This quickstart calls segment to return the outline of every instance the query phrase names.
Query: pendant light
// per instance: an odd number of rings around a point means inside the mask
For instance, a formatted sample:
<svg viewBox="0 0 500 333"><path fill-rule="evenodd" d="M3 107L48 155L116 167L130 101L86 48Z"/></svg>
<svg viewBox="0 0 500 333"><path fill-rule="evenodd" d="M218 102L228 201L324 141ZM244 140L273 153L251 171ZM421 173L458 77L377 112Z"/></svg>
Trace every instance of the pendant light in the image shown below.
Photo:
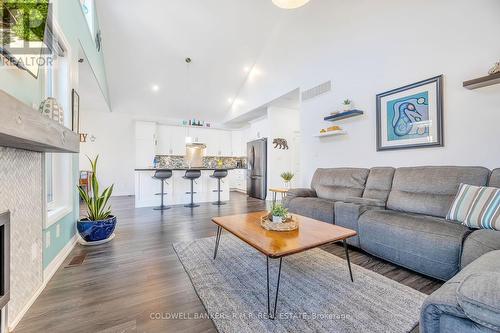
<svg viewBox="0 0 500 333"><path fill-rule="evenodd" d="M303 6L309 2L311 0L272 0L273 3L280 8L285 9L295 9Z"/></svg>

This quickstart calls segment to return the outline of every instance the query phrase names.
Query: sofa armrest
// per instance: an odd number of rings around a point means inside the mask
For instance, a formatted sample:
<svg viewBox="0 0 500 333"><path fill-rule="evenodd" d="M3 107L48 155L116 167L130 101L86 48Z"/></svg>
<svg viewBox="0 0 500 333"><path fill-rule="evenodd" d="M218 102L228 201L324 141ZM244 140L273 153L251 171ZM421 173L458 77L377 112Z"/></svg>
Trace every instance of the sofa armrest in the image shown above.
<svg viewBox="0 0 500 333"><path fill-rule="evenodd" d="M462 281L457 289L457 299L459 304L469 319L481 325L496 331L500 331L500 273L494 272L487 272L485 273L479 273L471 274Z"/></svg>
<svg viewBox="0 0 500 333"><path fill-rule="evenodd" d="M314 190L306 188L293 188L295 189L291 189L287 192L286 196L295 197L317 197L316 193Z"/></svg>
<svg viewBox="0 0 500 333"><path fill-rule="evenodd" d="M355 231L359 234L358 220L360 216L368 210L377 209L381 210L385 208L371 205L367 205L348 202L337 201L334 206L335 220L335 224ZM347 240L348 244L358 247L360 247L360 243L359 236L355 236Z"/></svg>
<svg viewBox="0 0 500 333"><path fill-rule="evenodd" d="M364 198L354 197L349 197L344 200L344 202L349 203L351 203L363 206L383 207L387 206L386 205L385 201L377 199Z"/></svg>

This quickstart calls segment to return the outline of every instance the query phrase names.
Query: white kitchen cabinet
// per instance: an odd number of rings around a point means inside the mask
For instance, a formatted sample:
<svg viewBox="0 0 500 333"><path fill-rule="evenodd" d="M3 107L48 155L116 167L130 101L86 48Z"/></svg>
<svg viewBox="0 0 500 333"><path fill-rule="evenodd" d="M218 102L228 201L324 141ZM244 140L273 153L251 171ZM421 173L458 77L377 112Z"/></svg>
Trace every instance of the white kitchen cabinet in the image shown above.
<svg viewBox="0 0 500 333"><path fill-rule="evenodd" d="M246 153L244 147L246 148L246 142L244 145L243 138L243 132L240 130L236 131L231 131L231 156L236 157L241 157L246 155Z"/></svg>
<svg viewBox="0 0 500 333"><path fill-rule="evenodd" d="M229 185L232 190L237 190L237 191L246 193L246 173L246 169L235 169L229 171Z"/></svg>
<svg viewBox="0 0 500 333"><path fill-rule="evenodd" d="M157 152L156 150L157 138L156 127L156 123L152 122L147 122L137 121L135 124L135 168L143 168L151 166L153 164L153 160Z"/></svg>
<svg viewBox="0 0 500 333"><path fill-rule="evenodd" d="M220 138L218 142L218 155L216 156L224 156L226 157L231 156L232 144L231 132L223 130L218 133L219 138Z"/></svg>
<svg viewBox="0 0 500 333"><path fill-rule="evenodd" d="M177 155L184 155L186 150L185 146L186 146L187 129L186 127L174 126L170 126L171 128L171 146L172 154Z"/></svg>
<svg viewBox="0 0 500 333"><path fill-rule="evenodd" d="M158 144L157 153L160 155L185 155L185 148L187 132L187 128L178 126L159 125L157 130L158 134Z"/></svg>
<svg viewBox="0 0 500 333"><path fill-rule="evenodd" d="M207 129L204 128L190 127L188 129L188 135L192 140L193 143L205 143L205 142L207 139Z"/></svg>

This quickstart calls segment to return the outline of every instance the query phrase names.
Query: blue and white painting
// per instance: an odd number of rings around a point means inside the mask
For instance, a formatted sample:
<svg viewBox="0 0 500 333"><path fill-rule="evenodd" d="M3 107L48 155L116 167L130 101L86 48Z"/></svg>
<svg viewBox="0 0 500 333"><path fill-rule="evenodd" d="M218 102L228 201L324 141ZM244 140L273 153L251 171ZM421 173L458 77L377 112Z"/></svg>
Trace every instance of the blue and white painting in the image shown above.
<svg viewBox="0 0 500 333"><path fill-rule="evenodd" d="M420 93L388 101L387 102L387 141L407 140L410 139L425 138L429 136L429 126L430 122L429 111L429 93L426 91Z"/></svg>

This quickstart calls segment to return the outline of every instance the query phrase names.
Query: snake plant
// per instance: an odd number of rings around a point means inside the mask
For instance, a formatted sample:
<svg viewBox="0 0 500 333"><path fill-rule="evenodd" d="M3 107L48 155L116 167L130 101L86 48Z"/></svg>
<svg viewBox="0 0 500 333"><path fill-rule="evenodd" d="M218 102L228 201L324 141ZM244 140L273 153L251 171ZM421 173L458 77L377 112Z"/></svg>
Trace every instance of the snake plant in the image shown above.
<svg viewBox="0 0 500 333"><path fill-rule="evenodd" d="M89 191L78 186L79 193L81 197L85 203L87 207L87 216L88 220L93 221L99 221L104 220L110 217L111 213L111 209L108 202L113 190L113 185L107 188L101 193L99 193L99 183L97 177L97 166L98 156L93 160L87 157L90 162L92 171L91 180L90 185L91 183L92 194L89 193Z"/></svg>

